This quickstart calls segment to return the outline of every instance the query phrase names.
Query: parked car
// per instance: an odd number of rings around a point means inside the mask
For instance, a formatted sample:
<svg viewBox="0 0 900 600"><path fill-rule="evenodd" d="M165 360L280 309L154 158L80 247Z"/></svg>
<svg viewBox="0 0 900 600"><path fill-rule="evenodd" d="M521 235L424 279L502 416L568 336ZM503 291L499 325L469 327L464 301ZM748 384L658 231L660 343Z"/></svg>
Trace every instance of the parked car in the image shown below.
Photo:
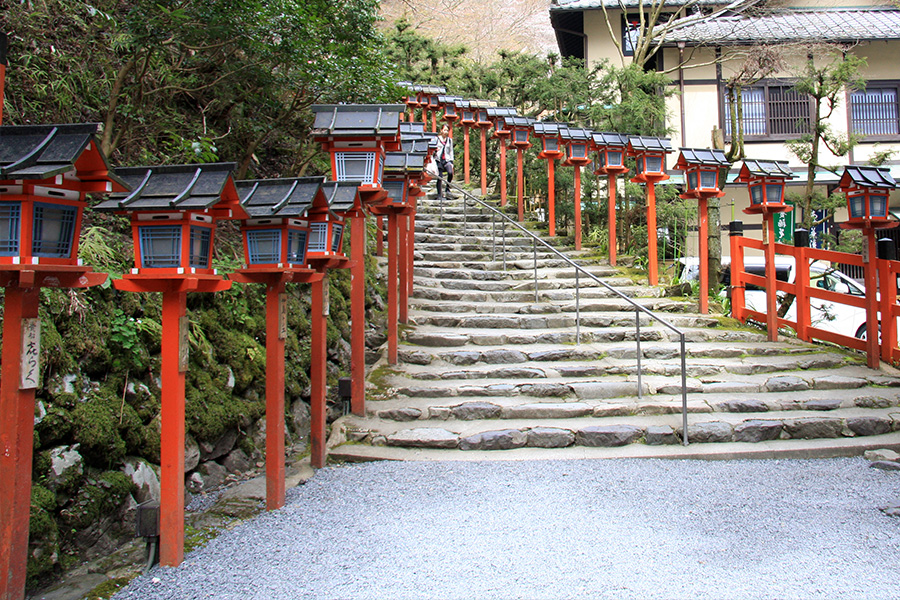
<svg viewBox="0 0 900 600"><path fill-rule="evenodd" d="M863 308L814 298L810 298L810 320L813 327L852 337L864 339L866 335L866 312ZM861 297L865 297L865 289L862 284L848 277L824 261L815 261L810 264L810 284L829 291ZM745 288L745 304L748 309L766 314L766 290L755 285L749 284ZM777 280L794 283L796 274L794 257L778 255L775 262ZM683 282L699 279L699 269L696 257L681 259L683 266L681 278ZM765 257L744 257L744 269L747 273L765 277ZM724 296L730 292L730 257L722 257ZM796 320L796 301L792 299L791 304L784 316L788 320ZM778 292L780 306L785 297L785 292Z"/></svg>

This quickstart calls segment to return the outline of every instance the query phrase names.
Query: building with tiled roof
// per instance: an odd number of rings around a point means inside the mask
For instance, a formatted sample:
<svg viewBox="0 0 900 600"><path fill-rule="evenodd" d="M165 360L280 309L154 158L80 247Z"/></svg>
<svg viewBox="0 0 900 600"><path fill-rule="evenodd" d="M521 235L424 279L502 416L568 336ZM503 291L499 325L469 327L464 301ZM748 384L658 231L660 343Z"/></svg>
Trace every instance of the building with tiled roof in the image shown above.
<svg viewBox="0 0 900 600"><path fill-rule="evenodd" d="M726 95L727 83L740 71L746 57L763 49L778 56L778 68L742 85L743 133L746 156L784 162L798 175L789 186L805 186L806 165L790 152L785 142L800 138L813 111L810 98L795 91L794 82L810 56L820 68L846 51L866 60L864 89L847 89L828 122L832 131L856 136L860 142L844 157L832 156L822 144L820 163L832 165L865 164L878 153L889 149L897 152L885 165L897 179L900 175L900 61L900 5L889 0L699 0L666 1L662 24L675 14L671 27L657 28L658 52L644 67L666 72L679 93L669 98L667 123L674 145L700 149L731 140L731 126ZM642 6L645 14L661 0L552 0L550 15L562 56L582 57L589 66L607 60L618 67L631 62L630 54ZM737 214L749 204L749 193L739 188L727 188L723 204L732 204ZM816 182L823 192L833 190L838 183L839 173L823 170L816 174ZM892 194L891 208L900 214L900 192Z"/></svg>

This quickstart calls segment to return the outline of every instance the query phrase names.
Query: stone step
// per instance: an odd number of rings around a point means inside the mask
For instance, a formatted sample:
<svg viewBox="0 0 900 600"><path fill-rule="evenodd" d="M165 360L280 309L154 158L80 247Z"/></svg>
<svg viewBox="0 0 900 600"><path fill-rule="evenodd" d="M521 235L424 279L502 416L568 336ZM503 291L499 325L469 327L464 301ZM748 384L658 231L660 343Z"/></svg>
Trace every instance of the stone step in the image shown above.
<svg viewBox="0 0 900 600"><path fill-rule="evenodd" d="M475 364L512 364L529 361L538 364L549 361L593 361L604 357L634 360L637 354L636 344L625 345L613 345L587 344L579 346L561 346L550 344L531 344L525 351L504 346L485 346L454 350L449 350L402 346L398 354L401 363L419 365L444 365L463 366ZM797 346L784 342L765 345L746 343L736 343L728 345L698 343L685 346L686 354L689 359L740 359L751 357L804 355L811 356L826 352L823 348L811 352L807 346ZM680 356L680 344L672 343L641 344L642 359L673 359Z"/></svg>
<svg viewBox="0 0 900 600"><path fill-rule="evenodd" d="M464 302L443 301L417 297L410 301L410 308L415 311L434 312L449 314L471 313L474 309L480 314L510 313L515 314L547 314L576 313L576 303L572 300L536 303L532 302L520 302L486 303L477 306ZM603 299L583 299L578 303L577 308L582 314L588 313L626 311L633 313L635 309L632 304L618 297ZM694 302L689 301L654 298L635 298L634 302L651 311L661 313L684 313L691 312L697 307ZM529 294L525 294L523 299L527 301ZM529 297L533 301L533 293Z"/></svg>
<svg viewBox="0 0 900 600"><path fill-rule="evenodd" d="M536 420L531 418L462 420L423 419L411 422L349 417L341 424L348 430L353 430L356 440L372 444L414 448L437 448L467 450L506 450L524 447L563 448L571 446L614 447L632 444L663 445L682 443L683 421L681 415L630 415L597 419L591 416ZM688 420L688 437L691 444L744 442L751 443L778 440L801 439L830 439L881 436L900 431L900 410L893 407L881 409L855 408L837 409L824 414L819 411L777 411L760 414L737 413L693 414Z"/></svg>
<svg viewBox="0 0 900 600"><path fill-rule="evenodd" d="M444 301L457 301L471 305L475 303L504 303L508 302L519 303L533 302L534 298L533 285L531 290L494 292L481 290L474 291L460 290L451 290L441 287L427 287L429 283L437 286L434 282L416 279L414 288L413 299ZM649 298L658 298L662 296L661 289L647 286L616 286L616 291L637 301ZM539 302L560 302L565 301L574 302L576 295L574 290L563 288L539 290L538 296ZM605 288L597 286L581 290L579 295L582 302L603 298L619 298L616 293Z"/></svg>
<svg viewBox="0 0 900 600"><path fill-rule="evenodd" d="M637 320L642 328L650 328L653 320L643 312L637 319L634 312L625 310L617 312L583 311L578 320L574 311L570 313L540 313L536 314L482 313L453 314L417 312L409 315L409 324L419 326L431 326L461 330L467 329L486 330L540 330L546 332L562 329L574 329L579 323L582 335L591 335L596 330L602 330L598 334L605 335L607 329L634 329ZM659 316L675 328L715 327L719 322L715 318L699 315L670 312ZM646 339L659 339L653 334L648 334ZM590 343L593 339L585 339L584 343Z"/></svg>
<svg viewBox="0 0 900 600"><path fill-rule="evenodd" d="M682 398L679 394L666 396L606 398L597 399L572 397L563 398L528 395L490 397L474 396L397 398L369 403L368 410L369 417L392 421L508 419L566 419L590 416L594 418L682 414ZM733 386L731 391L711 391L688 395L687 410L689 414L712 413L760 413L801 411L827 413L841 409L888 409L900 406L900 389L871 387L854 388L810 389L786 395L771 394L761 396L755 384L749 383ZM713 385L706 390L716 390Z"/></svg>

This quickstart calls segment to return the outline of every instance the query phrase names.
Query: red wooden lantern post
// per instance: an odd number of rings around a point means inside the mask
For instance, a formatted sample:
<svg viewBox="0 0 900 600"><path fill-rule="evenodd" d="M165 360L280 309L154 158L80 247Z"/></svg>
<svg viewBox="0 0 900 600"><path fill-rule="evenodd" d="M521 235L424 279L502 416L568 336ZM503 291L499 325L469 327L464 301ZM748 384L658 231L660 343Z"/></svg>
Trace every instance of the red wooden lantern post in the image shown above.
<svg viewBox="0 0 900 600"><path fill-rule="evenodd" d="M743 211L747 214L762 214L767 237L765 252L765 269L767 296L767 328L769 341L778 341L777 288L775 265L775 247L774 214L793 210L784 201L785 180L795 177L786 161L774 161L745 159L736 181L748 184L751 201L751 205ZM699 186L705 174L708 184L712 183L708 169L700 171L694 169L691 173L695 187ZM700 254L701 268L706 265L705 256ZM798 311L798 328L802 327L799 309ZM807 284L798 279L797 283L802 286Z"/></svg>
<svg viewBox="0 0 900 600"><path fill-rule="evenodd" d="M477 109L472 106L472 101L463 99L456 102L457 112L461 112L461 123L463 128L464 142L464 183L468 185L470 182L470 140L469 129L477 123Z"/></svg>
<svg viewBox="0 0 900 600"><path fill-rule="evenodd" d="M555 237L555 160L563 158L565 154L559 135L560 123L536 121L532 125L533 134L542 141L542 150L538 156L548 161L548 232L551 237Z"/></svg>
<svg viewBox="0 0 900 600"><path fill-rule="evenodd" d="M725 194L720 188L725 182L720 183L719 178L721 169L731 167L722 150L680 148L681 153L674 168L685 172L685 191L680 197L698 199L699 225L699 240L698 247L700 278L700 312L704 314L708 313L708 286L709 280L708 257L708 218L707 203L709 198L718 198ZM653 235L649 236L650 229L648 224L648 236L654 240L653 246L655 251L655 217ZM651 264L657 260L654 252Z"/></svg>
<svg viewBox="0 0 900 600"><path fill-rule="evenodd" d="M325 275L307 266L307 246L310 230L307 211L315 204L325 204L321 178L244 181L237 183L242 205L250 218L243 221L241 229L244 243L245 263L243 268L231 274L231 279L243 283L257 283L266 285L266 444L266 502L268 511L284 506L285 484L284 435L285 342L287 331L286 296L285 292L287 283L311 283L321 281ZM310 434L314 439L324 437L324 432L313 429ZM344 183L354 195L358 197L354 183ZM311 412L316 414L317 422L320 407L314 406ZM318 439L313 445L318 449L325 446Z"/></svg>
<svg viewBox="0 0 900 600"><path fill-rule="evenodd" d="M389 271L392 261L396 262L398 271L399 297L397 303L399 309L398 322L407 324L410 288L409 283L412 273L410 238L413 226L410 221L415 212L415 198L421 193L421 189L416 185L424 170L427 151L413 152L387 152L385 166L384 185L391 203L379 209L389 215L396 214L398 221L397 245L389 246ZM395 324L389 323L389 341L392 337L398 342L398 334ZM388 355L396 355L396 345L389 342L389 348L395 348ZM395 289L393 283L389 283L389 305L391 292ZM389 282L393 282L393 278L389 274Z"/></svg>
<svg viewBox="0 0 900 600"><path fill-rule="evenodd" d="M617 175L627 173L629 169L625 166L624 161L628 140L626 136L616 133L610 133L594 132L592 138L592 146L597 155L595 174L608 176L608 240L610 265L615 266L617 261L616 212L617 195L616 190L616 181Z"/></svg>
<svg viewBox="0 0 900 600"><path fill-rule="evenodd" d="M0 285L5 289L0 384L0 554L0 600L22 600L25 591L31 497L35 393L41 372L40 323L38 312L41 287L85 288L101 284L107 279L106 273L96 273L77 258L78 244L87 193L100 193L126 190L125 184L112 174L96 140L97 124L0 127Z"/></svg>
<svg viewBox="0 0 900 600"><path fill-rule="evenodd" d="M410 82L402 81L404 82L398 82L398 86L406 89L408 92L407 96L403 97L402 100L409 111L407 121L411 122L415 121L415 112L419 105L419 98L416 91L417 86L416 86Z"/></svg>
<svg viewBox="0 0 900 600"><path fill-rule="evenodd" d="M493 125L488 117L487 109L497 105L493 101L481 100L472 100L472 105L476 110L476 121L475 125L481 130L481 190L482 196L486 195L487 189L487 156L486 149L487 131Z"/></svg>
<svg viewBox="0 0 900 600"><path fill-rule="evenodd" d="M387 193L382 186L385 146L396 144L399 137L401 105L314 105L315 120L311 134L331 156L333 179L339 182L348 181L357 183L361 206L348 212L351 231L351 380L352 392L351 405L353 413L361 416L365 414L365 215L363 208L371 209L387 202ZM379 242L383 236L379 227Z"/></svg>
<svg viewBox="0 0 900 600"><path fill-rule="evenodd" d="M414 270L413 266L414 260L416 213L417 199L425 195L423 186L432 179L423 168L420 172L415 169L410 170L409 175L410 179L408 195L413 209L408 216L408 224L406 254L407 284L406 299L413 294ZM438 135L425 133L424 137L406 136L401 130L401 152L424 154L424 165L430 160L437 149ZM406 323L408 319L408 313L406 317L401 316L401 322Z"/></svg>
<svg viewBox="0 0 900 600"><path fill-rule="evenodd" d="M438 100L440 107L443 108L444 112L442 119L447 122L450 128L450 134L452 138L454 125L460 119L460 112L457 108L457 102L461 100L458 96L439 95Z"/></svg>
<svg viewBox="0 0 900 600"><path fill-rule="evenodd" d="M636 162L636 175L630 181L637 183L645 183L647 187L647 201L646 206L648 245L648 278L650 285L658 285L658 262L655 194L655 184L670 178L665 171L665 158L667 153L671 151L671 144L669 140L664 138L644 137L630 137L627 149L628 155L634 157ZM704 208L701 217L701 229L706 226L705 200L701 200L701 204Z"/></svg>
<svg viewBox="0 0 900 600"><path fill-rule="evenodd" d="M7 36L5 32L0 32L0 123L2 125L4 100L5 78L5 74L8 61L7 56L7 46L8 48Z"/></svg>
<svg viewBox="0 0 900 600"><path fill-rule="evenodd" d="M246 218L231 174L234 164L214 164L121 168L116 172L133 190L130 194L117 196L98 205L95 210L117 212L131 217L136 267L113 284L117 290L132 292L162 292L162 361L160 547L160 565L177 567L183 559L184 519L185 376L188 366L188 321L186 315L186 296L188 292L215 292L230 289L231 282L220 277L210 265L216 222L221 219Z"/></svg>
<svg viewBox="0 0 900 600"><path fill-rule="evenodd" d="M508 149L508 142L511 135L511 131L505 127L504 122L505 118L516 114L515 108L501 107L493 107L487 109L488 118L493 125L494 129L493 137L497 138L499 143L499 170L500 206L506 206L507 200L506 153Z"/></svg>
<svg viewBox="0 0 900 600"><path fill-rule="evenodd" d="M533 119L515 116L504 118L505 126L512 134L510 145L516 149L517 153L517 186L518 220L524 223L524 187L523 154L525 150L531 147L528 137Z"/></svg>
<svg viewBox="0 0 900 600"><path fill-rule="evenodd" d="M866 338L867 366L875 370L880 367L879 344L879 327L877 289L877 251L876 230L897 227L900 222L889 220L889 210L890 192L898 187L889 170L885 167L849 166L844 169L838 187L847 197L849 220L839 226L846 229L861 229L866 237L866 250L863 254L867 309ZM891 318L887 315L883 315L882 320Z"/></svg>
<svg viewBox="0 0 900 600"><path fill-rule="evenodd" d="M580 250L582 246L581 197L581 168L591 162L587 152L593 134L589 129L580 128L560 127L560 138L566 145L566 159L563 164L567 166L574 166L575 170L574 189L575 187L574 208L575 236L575 249Z"/></svg>
<svg viewBox="0 0 900 600"><path fill-rule="evenodd" d="M447 91L445 87L431 85L433 86L423 86L423 90L427 95L427 108L431 114L431 127L433 133L437 133L437 113L443 106L440 100L441 96L445 95Z"/></svg>

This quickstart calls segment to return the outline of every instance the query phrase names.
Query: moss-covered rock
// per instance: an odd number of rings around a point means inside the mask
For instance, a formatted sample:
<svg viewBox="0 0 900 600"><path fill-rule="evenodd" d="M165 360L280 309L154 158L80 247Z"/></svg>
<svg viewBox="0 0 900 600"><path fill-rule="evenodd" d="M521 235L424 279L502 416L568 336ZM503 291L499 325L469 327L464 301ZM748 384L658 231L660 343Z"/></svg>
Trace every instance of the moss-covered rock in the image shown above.
<svg viewBox="0 0 900 600"><path fill-rule="evenodd" d="M119 430L120 407L110 398L99 395L94 395L86 401L80 404L71 412L74 437L82 444L82 453L92 464L108 466L118 463L125 457L127 450L127 445Z"/></svg>
<svg viewBox="0 0 900 600"><path fill-rule="evenodd" d="M85 529L103 517L107 515L116 513L127 499L135 490L135 486L129 477L120 471L107 471L96 477L89 477L85 483L74 497L70 506L66 507L60 514L61 522L68 528L75 530Z"/></svg>

